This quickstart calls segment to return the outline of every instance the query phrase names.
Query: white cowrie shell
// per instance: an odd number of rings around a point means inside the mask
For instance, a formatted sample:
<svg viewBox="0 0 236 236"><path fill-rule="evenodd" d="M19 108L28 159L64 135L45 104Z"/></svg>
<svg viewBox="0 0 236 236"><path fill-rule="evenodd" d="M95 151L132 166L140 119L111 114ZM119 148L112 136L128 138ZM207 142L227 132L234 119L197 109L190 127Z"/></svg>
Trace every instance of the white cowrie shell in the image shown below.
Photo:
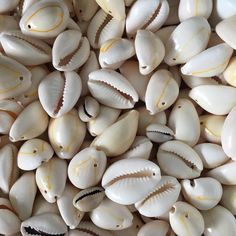
<svg viewBox="0 0 236 236"><path fill-rule="evenodd" d="M12 1L5 0L1 0L0 5L0 14L12 11L16 8L19 3L20 0L10 0Z"/></svg>
<svg viewBox="0 0 236 236"><path fill-rule="evenodd" d="M135 1L128 13L126 21L126 31L128 36L131 37L135 35L137 30L140 29L145 29L149 30L153 32L157 31L164 23L169 13L169 6L167 1L165 0L152 0L147 4L145 0L140 0L142 1Z"/></svg>
<svg viewBox="0 0 236 236"><path fill-rule="evenodd" d="M177 179L171 176L162 176L160 181L158 183L142 200L135 203L135 207L136 207L140 214L149 217L158 217L169 211L174 203L176 202L178 198L180 193L181 187Z"/></svg>
<svg viewBox="0 0 236 236"><path fill-rule="evenodd" d="M103 176L102 181L102 185L105 190L105 195L113 201L123 205L129 205L141 200L143 198L157 185L161 178L160 174L160 170L158 166L150 161L142 159L124 159L116 162L111 165L106 171Z"/></svg>
<svg viewBox="0 0 236 236"><path fill-rule="evenodd" d="M89 74L88 86L91 94L101 103L108 106L115 108L122 109L133 108L134 104L138 101L138 94L128 80L118 72L108 69L100 69Z"/></svg>
<svg viewBox="0 0 236 236"><path fill-rule="evenodd" d="M101 9L94 15L94 16L91 20L89 26L88 24L87 32L87 36L91 46L96 49L100 48L103 43L108 40L117 37L121 37L123 33L125 24L125 20L117 20L110 15L106 13Z"/></svg>
<svg viewBox="0 0 236 236"><path fill-rule="evenodd" d="M36 181L38 188L45 199L50 203L54 203L62 194L64 190L66 182L67 174L67 165L66 161L55 157L56 158L53 158L47 162L38 167L36 171Z"/></svg>
<svg viewBox="0 0 236 236"><path fill-rule="evenodd" d="M33 170L37 168L44 162L50 161L48 160L52 158L54 152L50 144L47 142L41 139L30 139L23 144L19 150L17 157L17 163L19 168L26 171Z"/></svg>
<svg viewBox="0 0 236 236"><path fill-rule="evenodd" d="M12 142L16 142L20 140L26 140L34 138L38 136L43 133L46 129L48 125L48 117L46 113L38 100L28 105L19 115L11 127L9 135Z"/></svg>
<svg viewBox="0 0 236 236"><path fill-rule="evenodd" d="M17 30L19 27L18 23L14 16L6 15L0 15L0 32L2 32L8 30Z"/></svg>
<svg viewBox="0 0 236 236"><path fill-rule="evenodd" d="M64 72L54 71L48 75L40 82L38 90L39 99L44 109L48 114L51 118L57 118L70 111L74 106L79 99L82 88L81 80L78 74L74 71L68 72Z"/></svg>
<svg viewBox="0 0 236 236"><path fill-rule="evenodd" d="M234 50L225 43L222 43L207 49L204 51L193 57L181 68L181 72L186 75L190 75L202 77L207 77L214 76L218 75L224 71L227 66L231 56Z"/></svg>
<svg viewBox="0 0 236 236"><path fill-rule="evenodd" d="M198 142L200 135L200 123L198 115L196 110L192 102L187 99L178 99L171 111L168 122L168 127L173 130L175 139L182 141L191 146L193 146Z"/></svg>
<svg viewBox="0 0 236 236"><path fill-rule="evenodd" d="M220 204L224 207L227 208L234 216L236 213L236 200L235 202L236 196L236 186L230 186L224 185L223 188L223 193Z"/></svg>
<svg viewBox="0 0 236 236"><path fill-rule="evenodd" d="M174 65L184 63L188 61L192 57L196 55L205 49L207 45L210 35L211 29L210 31L210 26L205 18L201 17L195 17L188 19L177 26L175 30L174 30L166 44L166 52L164 60L169 65Z"/></svg>
<svg viewBox="0 0 236 236"><path fill-rule="evenodd" d="M135 39L135 47L136 55L138 59L139 63L139 70L141 74L146 75L150 73L160 64L163 59L165 55L165 49L164 45L157 35L148 30L138 30Z"/></svg>
<svg viewBox="0 0 236 236"><path fill-rule="evenodd" d="M111 157L120 155L127 151L132 144L135 138L137 131L139 114L136 110L132 110L130 111L125 113L121 116L119 118L115 123L110 126L102 133L94 139L91 145L105 152L107 156Z"/></svg>
<svg viewBox="0 0 236 236"><path fill-rule="evenodd" d="M236 221L233 215L225 208L219 205L215 207L214 208L207 211L203 211L201 212L205 222L205 226L204 235L207 236L221 236L227 233L227 236L234 236L236 233Z"/></svg>
<svg viewBox="0 0 236 236"><path fill-rule="evenodd" d="M225 80L226 80L228 84L234 87L236 87L236 79L235 81L236 77L236 57L234 57L236 56L232 57L229 63L223 73L223 76Z"/></svg>
<svg viewBox="0 0 236 236"><path fill-rule="evenodd" d="M103 229L112 230L119 230L127 228L131 226L132 224L133 216L130 212L127 207L116 203L108 199L104 199L98 207L93 210L90 214L90 217L93 223L99 227Z"/></svg>
<svg viewBox="0 0 236 236"><path fill-rule="evenodd" d="M159 164L162 171L167 174L175 177L181 179L191 179L200 176L201 172L203 169L203 165L201 160L197 153L188 145L180 141L173 140L175 141L168 141L161 145L160 146L157 153L157 159Z"/></svg>
<svg viewBox="0 0 236 236"><path fill-rule="evenodd" d="M46 0L37 2L27 9L23 15L20 21L20 27L23 34L30 35L41 38L51 38L56 36L65 29L68 23L69 19L69 13L68 9L66 5L63 1L53 0Z"/></svg>
<svg viewBox="0 0 236 236"><path fill-rule="evenodd" d="M53 65L57 70L62 71L72 71L77 69L83 65L85 63L89 56L90 52L90 46L87 38L86 37L82 37L82 33L77 30L68 30L59 34L55 40L53 45L52 52L52 61Z"/></svg>
<svg viewBox="0 0 236 236"><path fill-rule="evenodd" d="M204 220L200 212L194 207L184 202L179 201L174 204L171 211L169 213L169 218L172 229L177 235L186 236L198 236L202 234L204 230Z"/></svg>
<svg viewBox="0 0 236 236"><path fill-rule="evenodd" d="M18 15L21 16L25 13L26 10L34 4L40 0L22 0L18 6L17 11Z"/></svg>
<svg viewBox="0 0 236 236"><path fill-rule="evenodd" d="M113 38L108 40L102 44L99 53L99 62L102 68L107 68L117 70L126 60L135 55L134 43L131 41L127 39L123 38Z"/></svg>
<svg viewBox="0 0 236 236"><path fill-rule="evenodd" d="M157 70L151 77L147 86L145 97L146 109L150 112L151 116L168 108L174 103L177 98L179 92L179 88L177 83L176 82L173 78L172 74L168 71L163 69L159 70Z"/></svg>
<svg viewBox="0 0 236 236"><path fill-rule="evenodd" d="M35 180L35 174L32 172L26 172L17 180L11 188L9 194L9 198L13 207L17 213L20 219L24 221L24 220L28 219L31 215L35 197L37 192L37 188Z"/></svg>
<svg viewBox="0 0 236 236"><path fill-rule="evenodd" d="M68 169L68 176L72 184L78 188L83 189L94 186L99 183L101 179L106 168L107 159L105 153L93 147L89 147L82 150L73 157L69 164Z"/></svg>
<svg viewBox="0 0 236 236"><path fill-rule="evenodd" d="M222 187L220 183L216 180L214 178L206 177L196 179L192 180L182 180L181 184L182 190L184 197L189 203L197 208L197 209L202 210L208 210L216 206L219 202L222 196Z"/></svg>

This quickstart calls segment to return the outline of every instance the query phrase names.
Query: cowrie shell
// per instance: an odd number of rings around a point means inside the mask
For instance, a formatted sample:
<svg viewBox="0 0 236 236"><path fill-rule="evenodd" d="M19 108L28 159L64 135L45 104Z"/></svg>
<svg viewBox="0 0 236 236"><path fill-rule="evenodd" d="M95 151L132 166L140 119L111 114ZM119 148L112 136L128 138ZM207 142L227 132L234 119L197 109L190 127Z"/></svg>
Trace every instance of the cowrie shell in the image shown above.
<svg viewBox="0 0 236 236"><path fill-rule="evenodd" d="M17 21L14 16L6 15L0 15L0 32L3 32L7 30L15 30L19 29L19 26Z"/></svg>
<svg viewBox="0 0 236 236"><path fill-rule="evenodd" d="M56 36L65 29L68 23L69 19L69 13L68 9L66 5L63 1L53 0L46 0L42 2L41 1L37 2L27 9L23 15L20 21L20 27L23 34L30 35L41 38L51 38Z"/></svg>
<svg viewBox="0 0 236 236"><path fill-rule="evenodd" d="M12 11L16 8L19 3L20 0L14 0L10 1L6 0L1 0L0 13L0 14Z"/></svg>
<svg viewBox="0 0 236 236"><path fill-rule="evenodd" d="M228 84L234 87L236 87L236 80L235 82L236 76L236 57L234 57L236 56L232 57L229 63L223 73L223 76L225 80L226 80Z"/></svg>
<svg viewBox="0 0 236 236"><path fill-rule="evenodd" d="M142 159L124 159L116 162L111 165L106 171L103 176L102 181L102 185L105 190L105 195L113 201L123 205L129 205L141 200L143 198L157 185L161 178L160 174L160 170L158 166L150 161Z"/></svg>
<svg viewBox="0 0 236 236"><path fill-rule="evenodd" d="M171 209L172 205L176 202L180 193L181 187L179 183L176 178L169 176L162 176L160 181L156 185L142 200L135 203L135 206L139 212L141 214L148 217L157 217L162 215Z"/></svg>
<svg viewBox="0 0 236 236"><path fill-rule="evenodd" d="M138 101L138 94L128 80L118 72L108 69L100 69L89 74L88 86L91 94L95 98L101 103L108 106L115 108L122 109L133 108L134 104Z"/></svg>
<svg viewBox="0 0 236 236"><path fill-rule="evenodd" d="M39 1L37 0L23 0L18 4L17 11L18 15L21 16L24 14L27 9L37 2Z"/></svg>
<svg viewBox="0 0 236 236"><path fill-rule="evenodd" d="M50 117L55 118L59 117L68 112L73 108L80 96L82 88L81 80L78 74L74 71L68 72L64 72L54 71L48 75L41 81L38 89L39 99L44 109Z"/></svg>
<svg viewBox="0 0 236 236"><path fill-rule="evenodd" d="M89 42L87 38L82 36L82 33L77 30L68 30L59 34L55 40L53 45L52 52L52 61L53 65L57 70L62 71L72 71L77 69L83 65L85 63L89 56L90 52L90 47Z"/></svg>
<svg viewBox="0 0 236 236"><path fill-rule="evenodd" d="M234 215L236 214L236 206L235 202L236 194L236 186L230 186L224 185L223 188L223 193L220 204L227 209Z"/></svg>

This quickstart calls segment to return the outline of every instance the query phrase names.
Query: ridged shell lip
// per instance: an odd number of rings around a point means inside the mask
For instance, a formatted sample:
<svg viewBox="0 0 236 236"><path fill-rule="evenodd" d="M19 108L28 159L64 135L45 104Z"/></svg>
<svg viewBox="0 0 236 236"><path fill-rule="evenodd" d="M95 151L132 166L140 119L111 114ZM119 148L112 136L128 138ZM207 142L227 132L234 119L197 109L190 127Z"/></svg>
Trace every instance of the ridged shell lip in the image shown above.
<svg viewBox="0 0 236 236"><path fill-rule="evenodd" d="M86 192L82 193L84 194L78 195L76 199L74 199L74 203L76 204L80 201L87 197L92 196L96 196L96 195L101 193L104 192L104 191L99 188L100 189L94 189L90 191Z"/></svg>
<svg viewBox="0 0 236 236"><path fill-rule="evenodd" d="M66 233L54 233L54 232L52 233L48 231L44 231L46 230L42 227L42 229L31 226L25 225L27 226L23 226L23 231L25 232L22 232L26 235L30 235L28 236L32 235L47 236L65 236Z"/></svg>

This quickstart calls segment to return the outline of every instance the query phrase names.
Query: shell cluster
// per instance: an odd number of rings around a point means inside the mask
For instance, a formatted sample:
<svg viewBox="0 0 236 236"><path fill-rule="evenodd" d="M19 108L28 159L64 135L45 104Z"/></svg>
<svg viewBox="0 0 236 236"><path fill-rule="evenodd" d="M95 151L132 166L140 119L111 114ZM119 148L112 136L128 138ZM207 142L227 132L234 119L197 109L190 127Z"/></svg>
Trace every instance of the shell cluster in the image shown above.
<svg viewBox="0 0 236 236"><path fill-rule="evenodd" d="M0 0L0 235L15 236L203 236L236 236L236 52L236 0Z"/></svg>

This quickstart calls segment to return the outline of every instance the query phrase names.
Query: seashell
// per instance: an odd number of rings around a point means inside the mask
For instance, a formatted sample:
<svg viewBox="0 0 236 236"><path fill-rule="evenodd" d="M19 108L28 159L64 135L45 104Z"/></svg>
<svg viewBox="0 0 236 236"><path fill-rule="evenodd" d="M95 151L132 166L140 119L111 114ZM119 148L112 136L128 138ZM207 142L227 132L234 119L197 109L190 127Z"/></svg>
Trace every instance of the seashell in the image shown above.
<svg viewBox="0 0 236 236"><path fill-rule="evenodd" d="M12 142L16 142L20 140L26 140L34 138L38 136L43 133L46 129L48 125L48 117L46 113L38 100L28 105L19 115L16 119L11 127L9 135Z"/></svg>
<svg viewBox="0 0 236 236"><path fill-rule="evenodd" d="M52 58L51 55L52 51L50 47L46 43L41 40L30 37L23 34L19 30L15 31L6 31L1 33L0 37L0 41L6 55L18 61L24 65L30 66L35 65L39 65L45 63L50 62Z"/></svg>
<svg viewBox="0 0 236 236"><path fill-rule="evenodd" d="M200 210L208 210L216 206L219 202L222 196L222 187L220 183L216 180L214 178L206 177L196 179L192 180L182 180L181 184L182 190L184 197L189 203L195 207Z"/></svg>
<svg viewBox="0 0 236 236"><path fill-rule="evenodd" d="M57 203L60 214L67 226L69 226L70 229L75 229L79 224L84 215L85 214L74 207L72 202L73 200L73 198L77 192L77 189L73 186L69 184L68 183L65 187L64 191L60 198L57 199Z"/></svg>
<svg viewBox="0 0 236 236"><path fill-rule="evenodd" d="M159 37L159 39L163 42L164 46L165 44L168 40L173 31L175 30L176 26L171 25L171 26L162 27L162 28L155 32L155 35ZM175 2L177 2L176 0Z"/></svg>
<svg viewBox="0 0 236 236"><path fill-rule="evenodd" d="M135 51L134 44L133 42L127 39L123 38L113 38L108 40L102 44L99 53L99 62L102 68L107 68L115 70L119 68L126 60L135 55Z"/></svg>
<svg viewBox="0 0 236 236"><path fill-rule="evenodd" d="M45 162L49 161L52 157L54 152L50 144L47 142L41 139L30 139L23 144L20 149L17 156L17 163L19 168L26 171L33 170L37 168L44 162Z"/></svg>
<svg viewBox="0 0 236 236"><path fill-rule="evenodd" d="M73 205L79 210L83 212L89 212L98 207L98 206L102 201L104 199L105 193L103 188L99 187L92 187L83 190L76 194L73 199Z"/></svg>
<svg viewBox="0 0 236 236"><path fill-rule="evenodd" d="M37 2L39 1L37 0L24 0L20 1L20 2L17 8L17 12L20 17L24 14L27 9Z"/></svg>
<svg viewBox="0 0 236 236"><path fill-rule="evenodd" d="M207 211L203 211L201 212L204 219L205 224L205 228L204 235L209 236L219 236L224 235L226 231L228 236L232 236L236 234L236 222L234 216L225 208L219 205L215 207L214 208Z"/></svg>
<svg viewBox="0 0 236 236"><path fill-rule="evenodd" d="M56 214L50 213L45 213L40 215L34 216L22 222L21 227L21 232L23 236L38 235L53 235L51 236L58 235L67 235L67 227L66 225L61 218L61 217Z"/></svg>
<svg viewBox="0 0 236 236"><path fill-rule="evenodd" d="M19 28L18 23L14 16L8 15L0 15L0 32L2 32L8 30L17 30Z"/></svg>
<svg viewBox="0 0 236 236"><path fill-rule="evenodd" d="M138 101L138 94L128 80L118 72L108 69L100 69L89 74L88 86L91 94L95 98L101 103L108 106L115 108L122 109L133 108L134 104Z"/></svg>
<svg viewBox="0 0 236 236"><path fill-rule="evenodd" d="M146 131L146 135L150 140L154 142L161 143L174 139L174 132L168 127L164 125L156 123L155 123L147 126Z"/></svg>
<svg viewBox="0 0 236 236"><path fill-rule="evenodd" d="M131 226L132 224L133 216L130 212L127 207L116 203L108 199L104 199L99 206L92 211L91 210L90 217L91 219L94 224L103 229L112 230L119 230L127 228Z"/></svg>
<svg viewBox="0 0 236 236"><path fill-rule="evenodd" d="M86 61L88 59L90 52L90 47L88 39L86 37L82 37L82 33L77 30L68 30L59 34L54 42L52 50L52 61L53 65L57 70L62 71L71 71L77 69L83 65Z"/></svg>
<svg viewBox="0 0 236 236"><path fill-rule="evenodd" d="M71 18L70 17L66 28L69 30L75 30L81 32L80 26L76 23L78 22L76 22ZM63 0L66 1L72 1L70 0Z"/></svg>
<svg viewBox="0 0 236 236"><path fill-rule="evenodd" d="M117 156L122 154L128 150L132 144L135 138L137 131L139 114L136 110L132 110L130 111L125 113L121 116L119 118L115 123L110 126L102 133L94 139L91 145L99 149L104 151L106 155L110 157Z"/></svg>
<svg viewBox="0 0 236 236"><path fill-rule="evenodd" d="M170 37L166 44L166 52L164 60L167 64L171 66L188 62L190 58L196 55L205 49L208 43L210 35L211 30L209 24L205 18L197 16L198 17L193 17L179 24L173 32Z"/></svg>
<svg viewBox="0 0 236 236"><path fill-rule="evenodd" d="M232 57L229 63L223 73L224 78L227 82L230 85L234 87L236 87L236 79L235 81L236 77L236 57L234 57L236 56Z"/></svg>
<svg viewBox="0 0 236 236"><path fill-rule="evenodd" d="M86 127L84 123L79 119L77 112L74 108L71 111L65 114L60 117L53 119L51 119L49 125L48 130L48 134L50 142L52 146L58 157L62 158L63 159L71 159L78 151L83 142L86 132Z"/></svg>
<svg viewBox="0 0 236 236"><path fill-rule="evenodd" d="M29 70L21 64L14 60L1 54L0 55L0 71L1 75L0 82L0 99L5 99L13 97L19 95L24 92L30 87L31 83L31 74Z"/></svg>
<svg viewBox="0 0 236 236"><path fill-rule="evenodd" d="M0 14L12 11L16 8L19 3L20 0L10 0L12 1L5 0L1 0L0 13Z"/></svg>
<svg viewBox="0 0 236 236"><path fill-rule="evenodd" d="M172 74L168 71L163 69L159 70L157 70L151 77L147 86L146 92L145 96L146 108L150 113L152 115L167 109L168 108L174 103L177 98L179 92L179 88L178 85L173 78Z"/></svg>
<svg viewBox="0 0 236 236"><path fill-rule="evenodd" d="M135 35L137 30L140 29L145 29L149 30L153 32L157 31L164 23L168 16L169 12L169 5L167 1L165 0L155 0L149 1L149 5L148 3L147 5L145 0L140 0L142 1L135 1L128 13L126 21L126 32L129 38Z"/></svg>
<svg viewBox="0 0 236 236"><path fill-rule="evenodd" d="M38 89L39 98L42 105L45 111L53 118L57 118L68 112L73 108L80 96L82 88L81 80L78 74L74 71L68 72L64 72L60 73L59 71L54 71L45 77L41 82Z"/></svg>
<svg viewBox="0 0 236 236"><path fill-rule="evenodd" d="M110 15L105 12L101 9L93 16L87 29L87 36L91 46L96 49L100 48L103 43L110 39L118 37L122 37L124 29L125 24L125 20L118 20L114 18Z"/></svg>
<svg viewBox="0 0 236 236"><path fill-rule="evenodd" d="M106 168L107 159L105 154L103 151L99 150L94 147L89 147L82 150L73 157L69 164L68 169L68 176L72 184L78 188L83 189L94 186L99 183L101 179Z"/></svg>
<svg viewBox="0 0 236 236"><path fill-rule="evenodd" d="M194 149L198 154L202 161L204 166L204 168L210 169L215 168L222 165L228 161L229 159L229 158L224 152L221 146L213 143L200 143L194 147Z"/></svg>
<svg viewBox="0 0 236 236"><path fill-rule="evenodd" d="M24 220L28 219L31 215L35 197L37 192L37 188L35 180L35 176L33 172L26 172L17 180L11 188L9 194L9 198L11 203L13 207L20 219L24 221Z"/></svg>
<svg viewBox="0 0 236 236"><path fill-rule="evenodd" d="M141 74L146 75L150 73L160 64L163 59L165 55L165 49L164 45L157 35L156 35L150 31L146 30L138 30L135 39L135 49L137 58L139 62L139 70Z"/></svg>
<svg viewBox="0 0 236 236"><path fill-rule="evenodd" d="M168 141L162 144L159 148L157 154L157 160L159 164L162 171L168 175L170 175L179 179L190 179L195 178L200 176L201 172L203 169L203 165L201 160L197 153L188 145L180 141L174 140L170 141Z"/></svg>
<svg viewBox="0 0 236 236"><path fill-rule="evenodd" d="M186 75L191 75L195 76L204 77L214 76L218 75L224 71L228 64L231 56L234 50L225 43L222 43L207 49L199 54L194 56L181 68L181 72Z"/></svg>
<svg viewBox="0 0 236 236"><path fill-rule="evenodd" d="M56 36L65 29L68 23L69 19L69 13L68 9L66 5L63 1L53 0L46 0L42 2L41 1L37 2L27 9L23 15L19 23L22 33L28 35L41 38L52 38Z"/></svg>
<svg viewBox="0 0 236 236"><path fill-rule="evenodd" d="M200 123L199 119L198 114L192 102L187 99L178 99L170 113L168 123L168 127L173 130L175 139L179 140L183 142L184 142L190 146L194 146L198 141L200 136Z"/></svg>
<svg viewBox="0 0 236 236"><path fill-rule="evenodd" d="M172 229L177 235L185 236L189 236L189 235L193 236L197 236L201 235L204 231L204 221L203 217L199 211L194 207L184 202L179 201L174 204L171 211L169 213L169 218Z"/></svg>
<svg viewBox="0 0 236 236"><path fill-rule="evenodd" d="M224 207L227 208L234 216L236 213L236 201L235 203L236 195L236 186L230 186L224 185L223 188L223 193L220 204Z"/></svg>
<svg viewBox="0 0 236 236"><path fill-rule="evenodd" d="M62 160L58 158L53 158L39 167L38 167L36 171L36 181L38 188L45 199L46 200L50 203L55 203L58 198L62 196L65 187L67 175L67 164L65 160Z"/></svg>
<svg viewBox="0 0 236 236"><path fill-rule="evenodd" d="M176 178L169 176L162 176L160 181L158 183L142 200L135 203L135 206L139 212L141 214L148 217L157 217L162 215L170 210L172 206L177 200L181 190L181 187L179 183Z"/></svg>

